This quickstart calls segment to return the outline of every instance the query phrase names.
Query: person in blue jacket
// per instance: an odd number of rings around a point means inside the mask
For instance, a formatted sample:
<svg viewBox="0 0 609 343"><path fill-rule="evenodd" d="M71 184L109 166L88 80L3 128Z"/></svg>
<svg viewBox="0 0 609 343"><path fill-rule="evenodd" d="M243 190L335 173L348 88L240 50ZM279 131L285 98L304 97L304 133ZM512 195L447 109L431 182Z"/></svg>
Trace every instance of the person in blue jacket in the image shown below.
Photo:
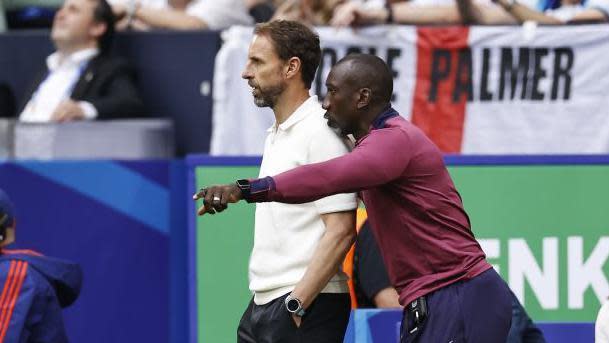
<svg viewBox="0 0 609 343"><path fill-rule="evenodd" d="M14 215L14 208L6 193L0 189L0 343L58 343L69 342L64 326L62 315L62 309L72 304L78 297L81 288L82 274L80 267L74 263L44 256L31 250L9 250L4 248L15 240L15 231L16 221Z"/></svg>

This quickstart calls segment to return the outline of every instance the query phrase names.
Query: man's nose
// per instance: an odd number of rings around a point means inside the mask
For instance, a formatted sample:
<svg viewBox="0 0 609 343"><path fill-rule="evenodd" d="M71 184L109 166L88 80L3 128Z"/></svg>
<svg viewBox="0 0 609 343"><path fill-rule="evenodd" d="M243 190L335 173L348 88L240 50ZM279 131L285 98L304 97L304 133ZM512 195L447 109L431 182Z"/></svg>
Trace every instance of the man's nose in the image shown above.
<svg viewBox="0 0 609 343"><path fill-rule="evenodd" d="M244 70L243 69L242 75L241 75L243 79L249 79L253 78L253 75L248 65L247 64Z"/></svg>
<svg viewBox="0 0 609 343"><path fill-rule="evenodd" d="M323 101L322 104L322 108L327 111L329 108L329 104L330 106L329 101L327 96L326 96Z"/></svg>

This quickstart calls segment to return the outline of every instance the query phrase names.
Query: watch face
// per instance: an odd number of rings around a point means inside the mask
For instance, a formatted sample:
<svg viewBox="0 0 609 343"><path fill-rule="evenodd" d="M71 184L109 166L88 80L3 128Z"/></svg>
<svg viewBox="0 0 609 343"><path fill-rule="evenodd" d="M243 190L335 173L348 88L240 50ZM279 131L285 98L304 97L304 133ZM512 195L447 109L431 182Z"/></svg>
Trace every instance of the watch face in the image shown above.
<svg viewBox="0 0 609 343"><path fill-rule="evenodd" d="M299 309L300 305L297 299L290 299L287 303L287 307L288 311L292 312L296 312Z"/></svg>

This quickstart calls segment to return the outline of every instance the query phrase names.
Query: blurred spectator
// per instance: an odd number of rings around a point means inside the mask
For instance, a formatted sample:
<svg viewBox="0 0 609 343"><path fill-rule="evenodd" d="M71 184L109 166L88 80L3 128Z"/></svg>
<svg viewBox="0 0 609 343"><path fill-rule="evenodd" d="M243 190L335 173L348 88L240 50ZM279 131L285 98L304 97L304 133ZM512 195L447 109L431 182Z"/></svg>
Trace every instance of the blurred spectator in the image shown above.
<svg viewBox="0 0 609 343"><path fill-rule="evenodd" d="M609 301L606 301L599 311L596 321L595 328L595 343L609 343Z"/></svg>
<svg viewBox="0 0 609 343"><path fill-rule="evenodd" d="M161 0L112 0L113 10L119 20L119 28L129 27L140 30L153 29L196 30L208 29L219 30L227 28L233 25L251 25L253 21L249 14L244 0L193 0L188 3L175 4Z"/></svg>
<svg viewBox="0 0 609 343"><path fill-rule="evenodd" d="M358 308L401 308L398 299L398 294L391 285L381 254L367 220L360 230L355 245L355 249L353 257L353 278ZM512 292L512 324L509 333L507 343L546 343L543 334L532 321L514 294ZM605 313L609 316L609 307ZM605 318L609 325L609 317Z"/></svg>
<svg viewBox="0 0 609 343"><path fill-rule="evenodd" d="M286 0L278 7L273 19L278 20L294 20L310 26L317 26L328 25L331 21L334 10L342 0Z"/></svg>
<svg viewBox="0 0 609 343"><path fill-rule="evenodd" d="M582 0L562 0L560 8L543 11L536 10L544 7L546 3L542 0L492 0L496 3L482 0L421 0L413 0L405 2L389 2L384 6L353 0L336 5L331 23L335 27L393 23L408 24L455 24L459 23L476 24L513 24L526 21L535 21L542 24L552 24L606 22L609 17L609 2L605 0L590 0L584 4Z"/></svg>
<svg viewBox="0 0 609 343"><path fill-rule="evenodd" d="M455 3L451 0L414 0L406 2L395 2L391 1L381 5L376 1L369 1L365 2L352 0L342 3L335 8L330 24L337 27L395 23L404 24L456 24L461 22L461 17Z"/></svg>
<svg viewBox="0 0 609 343"><path fill-rule="evenodd" d="M130 11L135 11L137 7L141 7L158 10L171 10L173 9L183 11L188 4L188 0L142 0L138 1L122 0L107 0L112 7L114 12L117 17L116 28L118 30L123 30L130 29L143 31L151 29L151 27L143 21L135 17L134 13L130 13Z"/></svg>
<svg viewBox="0 0 609 343"><path fill-rule="evenodd" d="M2 311L0 318L0 342L18 342L61 343L68 342L62 316L62 309L72 304L79 296L82 280L82 273L80 267L73 263L43 256L30 250L8 250L4 248L15 240L15 231L16 223L13 206L5 193L0 189L0 282L3 288L0 300L0 307Z"/></svg>
<svg viewBox="0 0 609 343"><path fill-rule="evenodd" d="M471 24L508 24L521 23L527 21L532 21L540 24L553 25L575 23L598 23L607 22L609 18L609 2L606 0L590 0L583 4L583 0L561 0L560 5L557 9L550 9L545 11L541 11L534 9L535 7L516 0L493 0L497 5L478 3L472 0L457 0L459 9L465 22Z"/></svg>
<svg viewBox="0 0 609 343"><path fill-rule="evenodd" d="M109 50L111 46L114 32L114 19L111 7L105 0L66 0L54 19L51 36L57 51L49 56L46 62L48 69L46 76L36 87L20 116L20 121L31 122L39 122L104 119L140 116L143 112L143 105L135 86L132 72L124 61L109 56Z"/></svg>
<svg viewBox="0 0 609 343"><path fill-rule="evenodd" d="M245 0L245 4L248 11L255 23L261 23L269 21L273 16L275 12L275 5L272 1L266 0Z"/></svg>

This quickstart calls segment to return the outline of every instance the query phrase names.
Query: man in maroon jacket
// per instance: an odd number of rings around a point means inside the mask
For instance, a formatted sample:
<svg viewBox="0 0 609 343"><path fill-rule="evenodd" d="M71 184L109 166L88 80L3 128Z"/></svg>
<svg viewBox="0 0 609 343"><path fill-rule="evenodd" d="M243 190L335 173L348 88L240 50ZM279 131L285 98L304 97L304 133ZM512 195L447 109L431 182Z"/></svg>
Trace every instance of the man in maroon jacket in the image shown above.
<svg viewBox="0 0 609 343"><path fill-rule="evenodd" d="M505 342L510 327L511 315L510 295L507 286L486 260L483 252L471 231L470 222L458 193L445 166L441 152L422 131L400 116L391 106L390 101L393 90L392 76L388 67L380 58L370 55L349 55L337 63L332 69L326 81L328 92L323 105L329 125L345 135L353 135L357 144L351 153L325 162L302 166L276 176L253 180L240 180L235 184L214 186L203 189L193 197L205 200L198 214L222 212L228 204L239 201L260 202L306 203L332 194L360 191L392 283L399 294L405 313L402 325L402 342Z"/></svg>

